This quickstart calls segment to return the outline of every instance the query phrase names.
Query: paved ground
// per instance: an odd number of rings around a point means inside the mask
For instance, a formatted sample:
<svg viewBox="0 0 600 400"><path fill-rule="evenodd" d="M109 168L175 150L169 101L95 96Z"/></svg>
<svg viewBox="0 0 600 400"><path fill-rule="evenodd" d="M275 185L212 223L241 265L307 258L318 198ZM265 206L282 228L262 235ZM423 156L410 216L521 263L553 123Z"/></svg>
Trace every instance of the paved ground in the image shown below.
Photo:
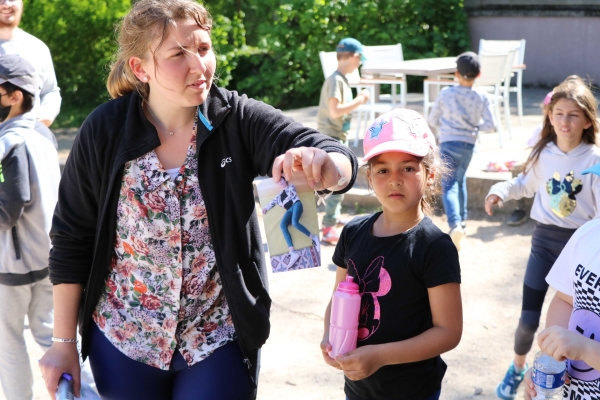
<svg viewBox="0 0 600 400"><path fill-rule="evenodd" d="M442 400L493 398L494 387L502 377L510 361L513 335L518 320L523 276L529 250L530 238L534 223L530 221L519 227L508 227L503 221L505 214L487 218L477 207L473 212L468 226L469 236L465 239L463 249L460 254L463 281L462 288L464 311L464 334L459 347L443 356L449 367L443 383ZM333 246L323 246L323 267L310 270L274 274L270 274L270 292L273 299L271 337L263 349L262 367L259 390L259 399L269 400L282 399L343 399L343 380L340 372L326 365L321 358L319 347L323 326L323 313L332 291L335 267L331 264ZM497 134L484 135L474 159L469 174L482 174L479 169L491 159L525 159L524 145L529 134L540 121L539 103L547 91L542 89L525 90L526 116L523 127L519 126L517 118L513 117L513 139L506 140L504 149L498 148ZM41 354L27 330L26 337L31 350L30 356L35 373L35 399L46 399L40 375L35 365ZM285 112L314 127L315 108ZM58 138L63 157L67 154L74 136L73 132L61 132ZM420 110L419 97L411 94L409 108ZM444 218L438 215L433 221L446 231ZM529 357L530 363L536 350L535 346ZM475 396L476 391L482 394Z"/></svg>

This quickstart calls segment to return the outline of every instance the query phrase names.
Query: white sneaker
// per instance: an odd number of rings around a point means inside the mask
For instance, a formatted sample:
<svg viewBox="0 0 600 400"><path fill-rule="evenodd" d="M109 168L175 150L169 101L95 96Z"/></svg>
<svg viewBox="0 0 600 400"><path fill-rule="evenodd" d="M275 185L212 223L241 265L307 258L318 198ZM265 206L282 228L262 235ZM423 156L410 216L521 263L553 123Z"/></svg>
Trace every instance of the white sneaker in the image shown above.
<svg viewBox="0 0 600 400"><path fill-rule="evenodd" d="M289 253L290 255L290 259L288 263L288 268L292 267L297 261L300 258L300 254L296 251L294 250Z"/></svg>
<svg viewBox="0 0 600 400"><path fill-rule="evenodd" d="M458 251L460 251L461 247L460 243L465 236L465 232L463 228L459 225L457 225L457 226L450 230L449 235L450 236Z"/></svg>

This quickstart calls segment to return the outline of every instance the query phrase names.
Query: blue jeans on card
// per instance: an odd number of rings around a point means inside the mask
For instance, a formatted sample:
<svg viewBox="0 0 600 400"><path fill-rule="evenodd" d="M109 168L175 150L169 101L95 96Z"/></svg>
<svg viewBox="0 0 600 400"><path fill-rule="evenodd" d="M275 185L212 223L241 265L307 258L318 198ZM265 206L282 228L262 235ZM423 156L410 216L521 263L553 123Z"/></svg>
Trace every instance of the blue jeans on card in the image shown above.
<svg viewBox="0 0 600 400"><path fill-rule="evenodd" d="M449 169L448 174L442 181L442 187L443 191L442 198L450 229L460 225L462 221L466 221L467 217L467 197L466 172L473 154L474 144L457 141L441 142L440 149L442 160Z"/></svg>
<svg viewBox="0 0 600 400"><path fill-rule="evenodd" d="M292 239L288 229L289 224L293 226L302 233L309 237L311 236L310 231L299 222L300 218L303 213L303 207L301 201L296 201L290 209L286 210L280 222L280 226L288 247L293 247Z"/></svg>

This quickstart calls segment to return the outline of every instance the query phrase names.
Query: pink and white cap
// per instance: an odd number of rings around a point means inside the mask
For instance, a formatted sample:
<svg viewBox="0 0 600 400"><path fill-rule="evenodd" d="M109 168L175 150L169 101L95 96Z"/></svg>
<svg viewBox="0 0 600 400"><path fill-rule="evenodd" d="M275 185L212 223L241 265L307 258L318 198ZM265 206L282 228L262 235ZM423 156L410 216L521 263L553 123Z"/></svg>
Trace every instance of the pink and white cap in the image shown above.
<svg viewBox="0 0 600 400"><path fill-rule="evenodd" d="M427 155L430 150L436 148L435 138L424 118L417 112L412 110L399 108L391 111L378 117L365 132L365 138L363 142L364 154L363 160L366 161L373 157L386 152L402 152L414 155L420 157Z"/></svg>

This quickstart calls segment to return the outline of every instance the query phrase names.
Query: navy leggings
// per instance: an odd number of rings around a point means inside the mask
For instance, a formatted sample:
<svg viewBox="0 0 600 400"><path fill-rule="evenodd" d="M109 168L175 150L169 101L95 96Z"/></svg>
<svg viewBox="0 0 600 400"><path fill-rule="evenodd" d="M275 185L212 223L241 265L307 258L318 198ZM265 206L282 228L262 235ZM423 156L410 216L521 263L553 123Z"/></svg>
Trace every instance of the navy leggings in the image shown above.
<svg viewBox="0 0 600 400"><path fill-rule="evenodd" d="M212 355L189 368L178 350L174 354L169 371L159 369L134 360L121 353L104 335L93 322L91 330L89 359L97 388L103 400L130 400L134 399L155 400L199 400L204 399L217 400L250 399L254 398L255 386L252 382L241 351L236 340L216 350Z"/></svg>
<svg viewBox="0 0 600 400"><path fill-rule="evenodd" d="M545 279L551 268L575 230L544 224L537 222L532 237L532 245L524 280L521 316L515 335L514 351L518 355L525 355L531 350L535 333L539 325L541 312L548 286Z"/></svg>

